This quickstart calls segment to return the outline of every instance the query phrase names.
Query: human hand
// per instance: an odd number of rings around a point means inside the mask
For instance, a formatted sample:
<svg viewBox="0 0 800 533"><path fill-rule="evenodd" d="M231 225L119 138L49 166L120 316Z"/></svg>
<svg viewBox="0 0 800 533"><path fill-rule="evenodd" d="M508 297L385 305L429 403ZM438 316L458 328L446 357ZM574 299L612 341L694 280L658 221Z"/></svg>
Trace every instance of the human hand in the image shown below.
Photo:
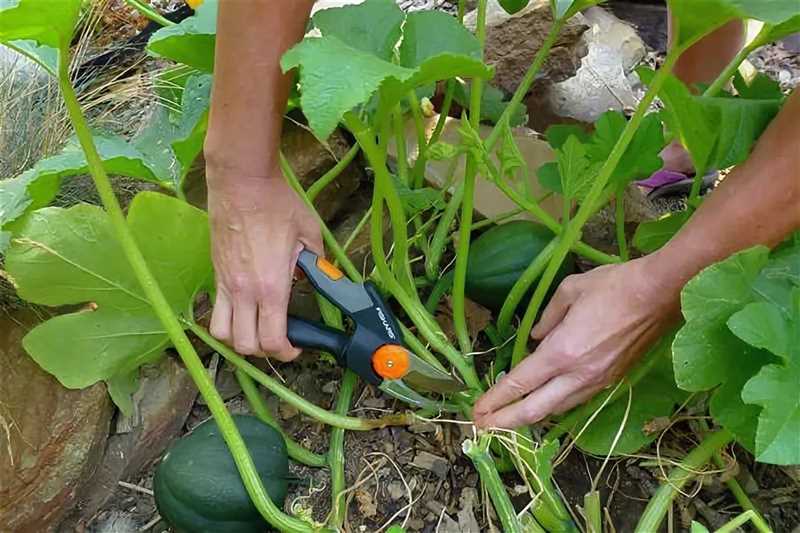
<svg viewBox="0 0 800 533"><path fill-rule="evenodd" d="M513 428L536 422L553 413L562 413L587 400L608 385L622 377L627 370L664 332L678 315L680 286L665 286L654 273L652 266L659 257L655 254L622 264L603 266L584 274L569 276L563 281L531 333L532 339L541 340L538 348L505 376L475 403L474 420L479 427L496 427Z"/></svg>
<svg viewBox="0 0 800 533"><path fill-rule="evenodd" d="M208 207L211 229L211 245L216 278L216 294L210 327L213 336L233 346L237 352L247 355L269 355L283 361L291 361L301 352L289 343L286 334L288 305L294 269L300 251L305 247L319 254L324 253L318 222L286 182L280 170L276 167L268 177L228 176L232 169L216 169L207 165Z"/></svg>

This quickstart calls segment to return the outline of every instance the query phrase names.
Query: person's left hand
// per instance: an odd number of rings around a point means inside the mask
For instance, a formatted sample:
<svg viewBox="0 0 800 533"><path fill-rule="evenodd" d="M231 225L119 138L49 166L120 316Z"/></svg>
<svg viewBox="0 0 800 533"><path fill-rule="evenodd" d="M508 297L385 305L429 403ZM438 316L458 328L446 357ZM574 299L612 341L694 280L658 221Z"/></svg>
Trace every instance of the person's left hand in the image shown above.
<svg viewBox="0 0 800 533"><path fill-rule="evenodd" d="M513 428L536 422L551 414L563 412L585 401L623 375L627 370L671 324L677 315L680 287L665 287L654 273L652 261L658 261L657 254L618 265L600 267L587 273L567 277L561 284L530 335L541 342L537 349L506 375L476 402L473 413L476 426L485 428L494 427Z"/></svg>

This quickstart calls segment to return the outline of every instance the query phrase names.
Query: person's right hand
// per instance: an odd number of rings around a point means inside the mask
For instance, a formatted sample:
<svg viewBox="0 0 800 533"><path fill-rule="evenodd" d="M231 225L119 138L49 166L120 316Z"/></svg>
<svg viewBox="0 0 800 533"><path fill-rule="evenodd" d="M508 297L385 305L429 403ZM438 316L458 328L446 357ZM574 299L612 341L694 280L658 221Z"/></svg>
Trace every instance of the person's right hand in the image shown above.
<svg viewBox="0 0 800 533"><path fill-rule="evenodd" d="M226 175L234 169L219 170L207 164L208 208L210 220L212 254L216 279L216 294L210 326L211 335L231 345L238 353L246 355L268 355L283 361L293 360L301 352L286 339L287 311L294 269L300 251L305 247L318 254L324 253L318 222L286 182L279 168L275 168L268 176L249 177Z"/></svg>

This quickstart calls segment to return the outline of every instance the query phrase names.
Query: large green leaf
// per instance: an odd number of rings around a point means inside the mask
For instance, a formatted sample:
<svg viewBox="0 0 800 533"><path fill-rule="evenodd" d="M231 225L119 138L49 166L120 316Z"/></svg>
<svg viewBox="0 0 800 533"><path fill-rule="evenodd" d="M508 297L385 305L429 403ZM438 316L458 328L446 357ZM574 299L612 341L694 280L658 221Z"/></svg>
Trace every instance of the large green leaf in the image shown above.
<svg viewBox="0 0 800 533"><path fill-rule="evenodd" d="M137 281L114 234L107 214L98 207L81 204L68 209L47 208L36 211L26 218L17 232L6 257L6 268L17 285L20 296L30 302L51 306L93 304L84 310L55 317L34 328L23 340L23 345L35 361L68 388L83 388L101 380L110 380L116 393L130 386L132 373L139 365L155 358L168 343L168 337ZM194 295L209 282L211 271L207 217L204 213L174 198L151 192L137 194L129 209L128 223L149 267L173 310L180 314L189 313ZM124 408L129 405L116 394L114 400Z"/></svg>
<svg viewBox="0 0 800 533"><path fill-rule="evenodd" d="M664 119L670 128L679 138L690 154L696 173L703 174L710 169L722 169L739 163L745 160L760 136L780 109L783 100L771 100L723 97L706 97L692 95L688 88L674 76L670 76L665 83L660 95L665 105ZM652 76L652 72L640 68L640 73L647 82Z"/></svg>
<svg viewBox="0 0 800 533"><path fill-rule="evenodd" d="M772 307L768 317L760 314L767 308L761 309L758 317L752 317L755 326L747 330L748 343L752 340L749 333L757 335L756 341L766 342L770 348L781 352L782 364L767 365L743 387L742 396L745 402L760 405L763 409L759 418L756 440L756 457L759 461L785 465L800 464L800 384L800 285L791 290L792 310L791 317L788 321L781 310L772 304L764 304ZM781 343L774 339L783 337L785 342Z"/></svg>
<svg viewBox="0 0 800 533"><path fill-rule="evenodd" d="M349 46L363 52L369 53L388 61L392 59L395 48L401 36L401 26L404 20L405 16L394 0L368 0L360 4L328 9L318 11L313 17L313 25L319 29L323 36L334 36Z"/></svg>
<svg viewBox="0 0 800 533"><path fill-rule="evenodd" d="M349 46L333 35L319 38L307 38L288 51L282 58L281 64L284 71L300 67L301 105L312 130L318 138L325 139L331 134L345 113L357 106L366 103L380 87L383 105L392 106L413 89L443 79L457 76L489 78L493 71L478 60L463 55L441 54L428 59L416 68L406 68L386 61L374 55Z"/></svg>
<svg viewBox="0 0 800 533"><path fill-rule="evenodd" d="M148 52L155 56L169 59L208 72L213 71L217 8L218 4L217 0L205 0L197 9L194 15L185 19L178 24L162 28L151 36L147 46ZM257 24L257 20L252 23Z"/></svg>
<svg viewBox="0 0 800 533"><path fill-rule="evenodd" d="M686 323L679 331L673 343L673 360L676 382L682 389L693 392L710 390L718 386L711 399L710 412L715 419L734 433L742 444L753 450L759 408L744 404L740 396L742 386L764 365L772 362L774 358L769 352L752 346L732 334L728 327L728 320L748 304L759 301L759 297L752 287L760 272L767 263L769 251L766 247L756 247L737 254L702 271L685 286L681 294L682 310Z"/></svg>
<svg viewBox="0 0 800 533"><path fill-rule="evenodd" d="M675 412L675 407L686 399L687 393L676 388L670 358L664 352L653 355L659 359L654 366L633 388L630 392L631 397L630 408L628 406L629 394L624 388L619 398L607 405L597 416L576 441L577 445L583 450L596 455L606 455L611 452L614 441L627 412L627 421L613 450L614 455L622 455L635 453L658 437L658 433L646 431L649 422L662 417L669 417Z"/></svg>
<svg viewBox="0 0 800 533"><path fill-rule="evenodd" d="M6 44L36 61L54 75L57 70L56 59L59 53L67 50L79 15L81 4L81 0L0 0L0 43Z"/></svg>

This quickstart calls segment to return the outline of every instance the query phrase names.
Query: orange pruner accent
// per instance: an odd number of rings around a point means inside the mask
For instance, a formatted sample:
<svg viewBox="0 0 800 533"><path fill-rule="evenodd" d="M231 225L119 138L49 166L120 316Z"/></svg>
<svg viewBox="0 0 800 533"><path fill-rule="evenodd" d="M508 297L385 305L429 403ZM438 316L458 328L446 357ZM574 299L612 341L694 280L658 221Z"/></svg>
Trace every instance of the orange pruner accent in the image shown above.
<svg viewBox="0 0 800 533"><path fill-rule="evenodd" d="M325 259L319 256L316 263L318 268L329 278L334 281L341 279L344 275L341 270Z"/></svg>
<svg viewBox="0 0 800 533"><path fill-rule="evenodd" d="M406 375L410 366L409 354L403 346L388 344L380 347L373 353L372 364L373 368L378 375L386 379L399 379Z"/></svg>

